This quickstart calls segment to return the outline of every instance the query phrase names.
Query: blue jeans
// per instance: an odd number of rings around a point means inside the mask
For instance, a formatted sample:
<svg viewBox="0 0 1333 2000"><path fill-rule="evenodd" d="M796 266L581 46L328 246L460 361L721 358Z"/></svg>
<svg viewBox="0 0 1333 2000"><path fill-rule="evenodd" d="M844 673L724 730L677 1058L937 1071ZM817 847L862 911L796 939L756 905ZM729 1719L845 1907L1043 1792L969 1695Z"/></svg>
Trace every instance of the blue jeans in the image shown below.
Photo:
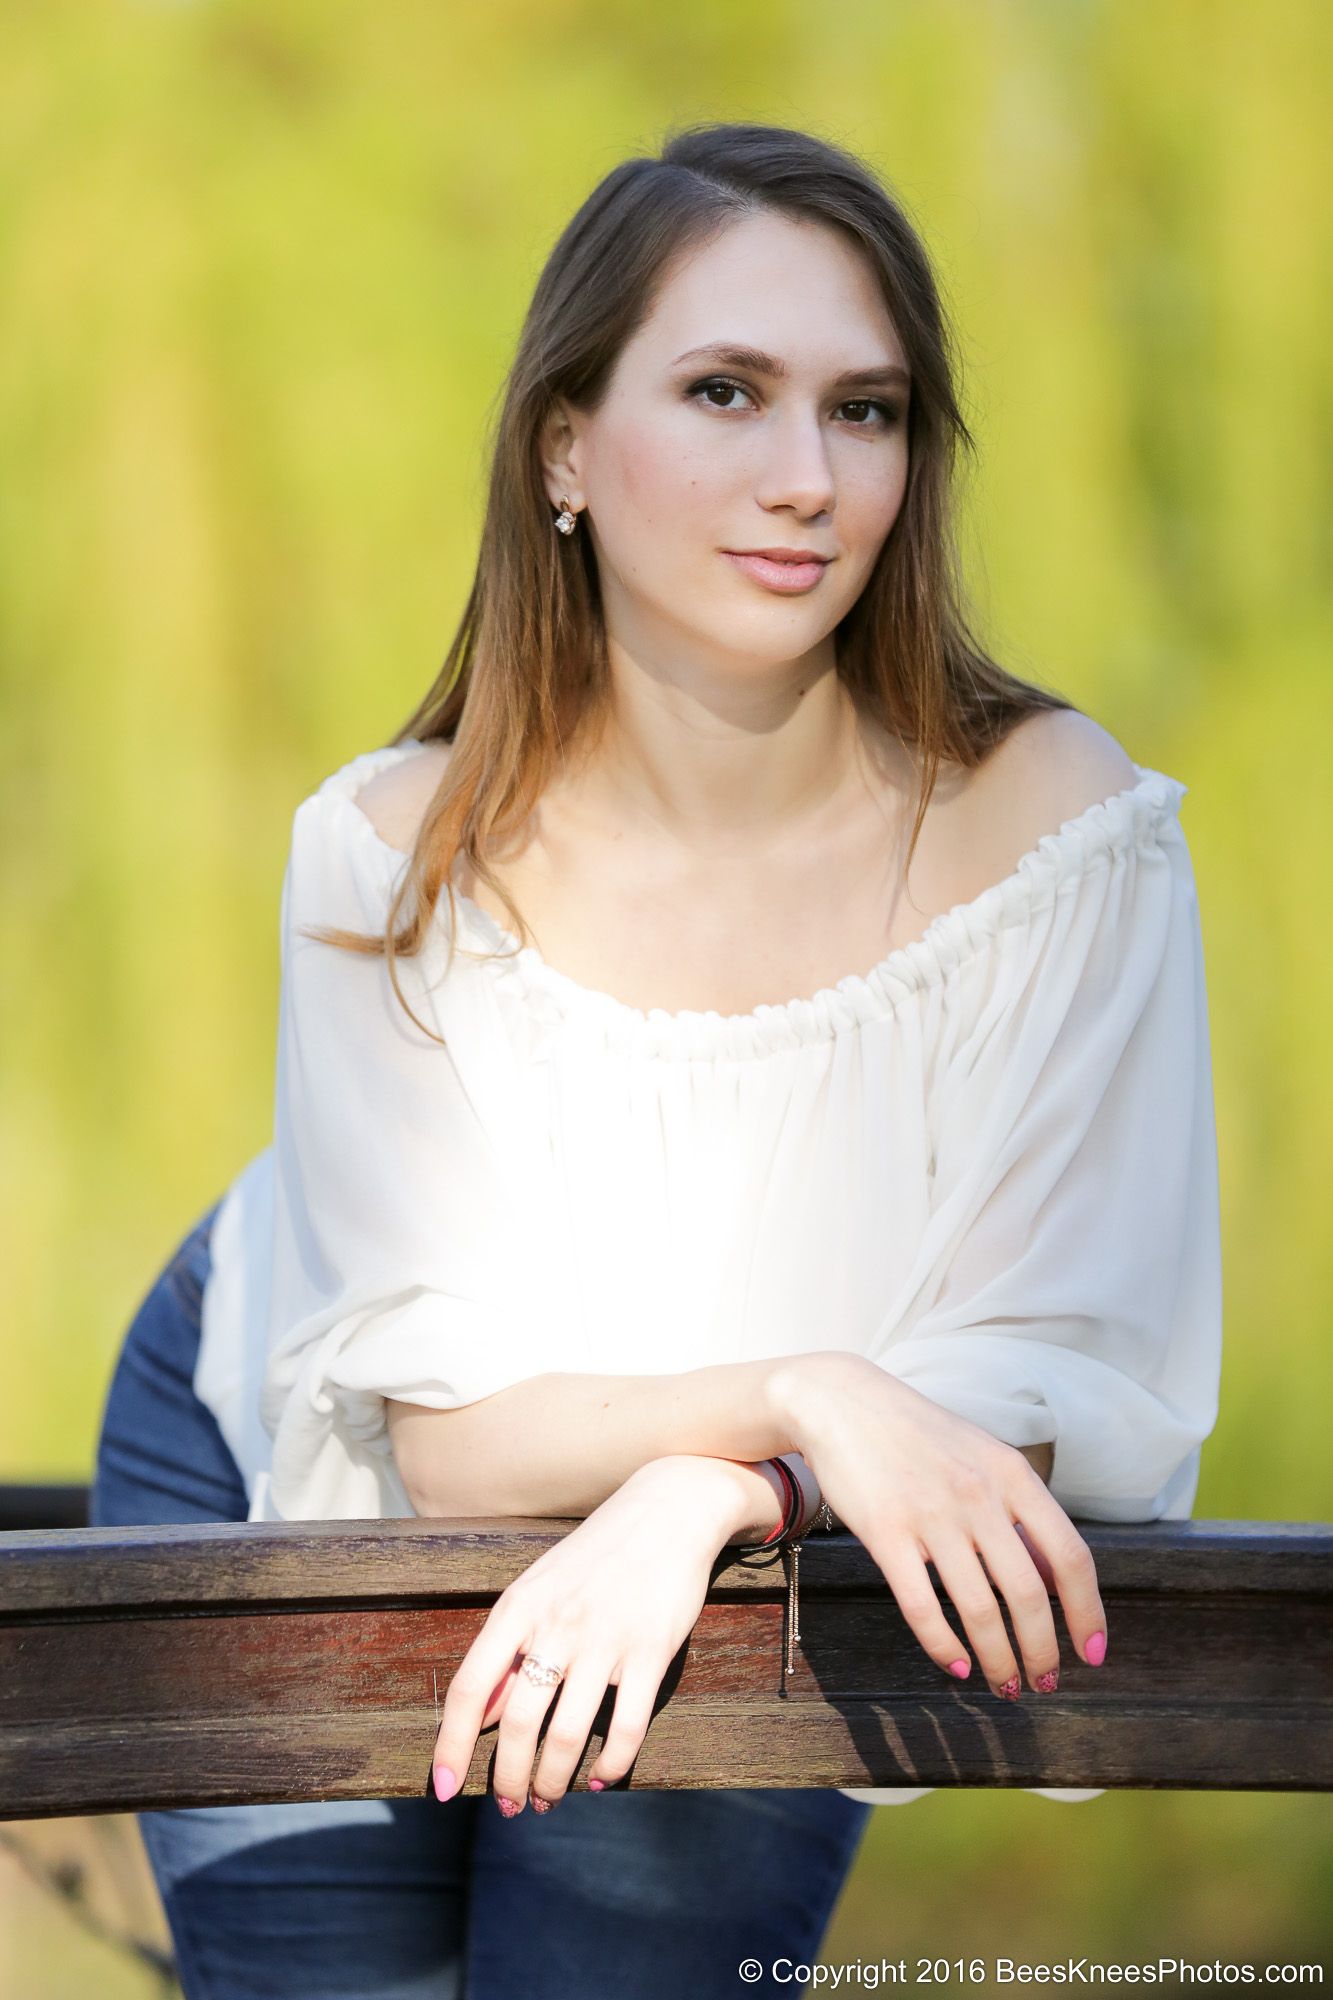
<svg viewBox="0 0 1333 2000"><path fill-rule="evenodd" d="M532 2000L685 2000L801 1992L791 1964L812 1966L872 1807L830 1788L630 1791L569 1792L547 1816L528 1810L506 1821L489 1795L241 1805L141 1812L137 1817L171 1931L186 2000L511 2000L520 1992ZM129 1327L105 1406L89 1512L92 1526L247 1519L248 1499L236 1462L192 1385L214 1207L198 1220L154 1282ZM745 1958L764 1966L757 1982L737 1976Z"/></svg>

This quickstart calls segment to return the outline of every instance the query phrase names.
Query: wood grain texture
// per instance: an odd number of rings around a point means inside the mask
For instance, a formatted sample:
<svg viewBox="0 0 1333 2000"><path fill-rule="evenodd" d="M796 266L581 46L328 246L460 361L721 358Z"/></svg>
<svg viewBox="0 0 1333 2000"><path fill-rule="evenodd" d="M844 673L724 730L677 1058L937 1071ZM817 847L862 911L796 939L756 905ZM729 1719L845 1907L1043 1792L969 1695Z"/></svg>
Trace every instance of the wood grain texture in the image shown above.
<svg viewBox="0 0 1333 2000"><path fill-rule="evenodd" d="M1075 1659L1057 1603L1061 1688L1011 1704L992 1696L974 1665L972 1683L953 1683L924 1655L868 1552L850 1535L811 1538L801 1558L801 1639L786 1687L781 1672L785 1591L780 1566L757 1570L720 1556L702 1617L670 1668L629 1785L654 1787L896 1785L1318 1790L1333 1788L1333 1526L1195 1521L1114 1527L1082 1522L1108 1613L1108 1661L1096 1670ZM0 1818L226 1803L425 1795L438 1711L451 1676L505 1585L573 1524L547 1520L431 1522L417 1520L51 1529L0 1533ZM485 1789L497 1737L482 1736L464 1790ZM598 1714L575 1785L600 1750L615 1691Z"/></svg>

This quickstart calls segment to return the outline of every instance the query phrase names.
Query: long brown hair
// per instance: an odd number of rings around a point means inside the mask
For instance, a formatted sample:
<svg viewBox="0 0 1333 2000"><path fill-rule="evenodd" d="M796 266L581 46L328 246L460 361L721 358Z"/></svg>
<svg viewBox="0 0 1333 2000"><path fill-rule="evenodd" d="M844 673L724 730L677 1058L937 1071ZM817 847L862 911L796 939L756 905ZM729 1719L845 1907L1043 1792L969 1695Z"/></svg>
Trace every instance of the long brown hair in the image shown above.
<svg viewBox="0 0 1333 2000"><path fill-rule="evenodd" d="M558 768L605 714L611 684L595 559L586 536L555 534L540 458L540 437L555 396L590 414L598 408L621 350L648 316L669 265L742 215L763 209L836 227L862 251L878 279L910 368L907 483L902 506L861 595L835 629L837 671L857 706L916 753L921 790L908 853L909 866L942 759L973 768L1031 711L1073 704L1006 671L985 652L968 628L953 530L952 495L957 449L977 450L956 399L954 343L923 244L900 205L859 158L808 132L765 124L702 123L672 132L657 157L630 157L606 175L565 228L539 275L496 420L479 557L464 613L437 680L391 741L442 739L453 745L447 768L423 818L380 936L322 927L305 934L347 950L385 954L394 991L411 1016L393 960L420 952L445 889L455 918L453 871L460 853L508 910L520 943L531 939L527 924L486 861L520 830Z"/></svg>

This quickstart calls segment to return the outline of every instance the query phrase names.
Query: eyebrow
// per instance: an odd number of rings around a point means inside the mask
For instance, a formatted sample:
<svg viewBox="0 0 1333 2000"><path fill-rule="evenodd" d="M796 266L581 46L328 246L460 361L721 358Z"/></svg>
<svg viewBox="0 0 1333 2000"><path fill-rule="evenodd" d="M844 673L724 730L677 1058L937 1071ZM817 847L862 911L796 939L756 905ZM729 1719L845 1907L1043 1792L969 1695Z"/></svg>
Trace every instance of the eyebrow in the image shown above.
<svg viewBox="0 0 1333 2000"><path fill-rule="evenodd" d="M778 380L788 379L790 371L783 361L755 348L729 343L713 343L688 350L676 357L673 366L691 360L711 359L733 367L745 369L754 374ZM910 373L897 364L884 364L844 372L833 378L832 386L836 388L865 384L910 387Z"/></svg>

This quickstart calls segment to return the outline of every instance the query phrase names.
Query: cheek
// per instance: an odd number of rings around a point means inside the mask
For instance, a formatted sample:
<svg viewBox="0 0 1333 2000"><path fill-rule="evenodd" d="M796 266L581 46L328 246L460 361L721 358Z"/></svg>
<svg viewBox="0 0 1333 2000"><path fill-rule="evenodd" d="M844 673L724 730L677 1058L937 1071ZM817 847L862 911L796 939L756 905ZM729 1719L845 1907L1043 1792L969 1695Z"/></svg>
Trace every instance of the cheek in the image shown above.
<svg viewBox="0 0 1333 2000"><path fill-rule="evenodd" d="M599 484L614 504L617 497L624 502L627 514L657 526L686 523L695 518L694 511L716 482L709 459L670 416L619 431L604 443L598 457Z"/></svg>
<svg viewBox="0 0 1333 2000"><path fill-rule="evenodd" d="M849 542L859 546L881 543L888 534L901 511L907 482L907 456L905 449L895 453L888 468L881 463L872 476L847 478L843 483L838 504L840 517Z"/></svg>

